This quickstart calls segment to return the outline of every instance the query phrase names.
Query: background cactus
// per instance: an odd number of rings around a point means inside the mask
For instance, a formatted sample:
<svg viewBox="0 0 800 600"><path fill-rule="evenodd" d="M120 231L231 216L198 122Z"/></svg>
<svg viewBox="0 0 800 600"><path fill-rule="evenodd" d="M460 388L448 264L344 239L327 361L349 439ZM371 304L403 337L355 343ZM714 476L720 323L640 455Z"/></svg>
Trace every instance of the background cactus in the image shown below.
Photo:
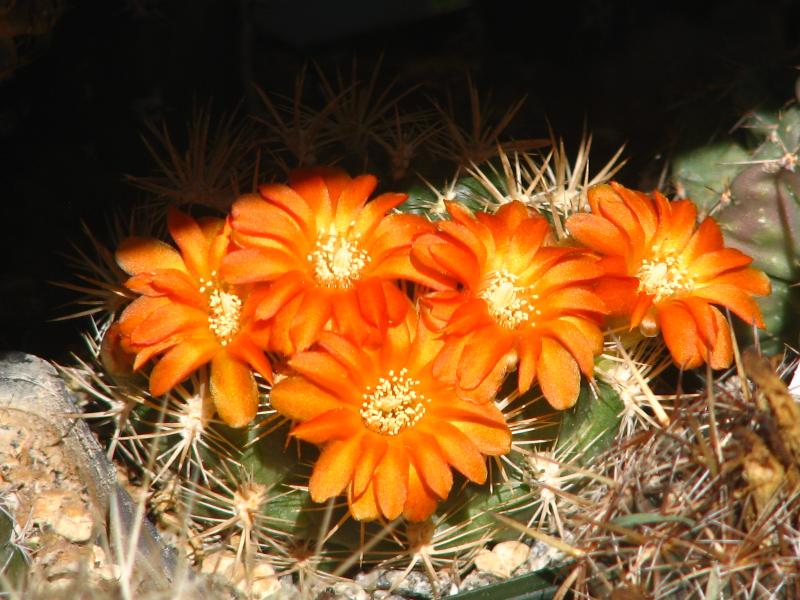
<svg viewBox="0 0 800 600"><path fill-rule="evenodd" d="M367 588L415 593L399 577L409 568L408 580L428 581L427 594L469 588L461 585L482 547L526 533L565 543L538 577L524 576L521 586L561 583L575 565L585 567L573 581L577 591L619 589L624 572L613 567L620 539L602 528L581 530L579 516L619 486L616 480L636 472L635 454L628 454L629 468L620 467L621 447L654 434L694 393L703 393L702 382L690 373L681 380L657 343L644 348L618 331L607 337L606 355L598 359L595 384L585 384L577 410L554 415L534 392L521 398L505 388L498 397L514 431L514 452L492 464L491 485L455 490L430 522L420 525L340 522L347 510L339 503L312 505L304 488L316 450L285 443L287 426L274 417L267 403L268 387L261 381L262 405L257 422L246 434L226 428L205 413L207 381L203 372L162 399L148 395L146 378L114 371L114 358L101 350L108 314L116 314L128 297L113 263L89 265L90 281L75 284L88 298L98 320L88 356L69 373L76 389L83 389L87 412L96 416L97 431L137 485L146 489L151 516L173 531L175 543L191 559L243 581L245 591L268 566L313 590L341 590L340 576L373 570L359 579ZM263 94L251 93L241 113L219 120L209 111L191 127L185 142L177 130L158 126L150 140L162 171L159 178L139 177L149 208L181 203L196 215L224 212L239 193L251 191L258 182L282 178L294 165L338 162L354 174L366 170L379 174L386 188L410 192L409 207L433 219L444 217L443 199L454 199L478 210L490 211L515 198L545 212L563 239L563 217L585 206L584 187L612 176L612 169L587 169L588 151L580 150L573 162L561 145L535 148L527 131L503 130L513 117L538 121L543 111L538 99L523 111L517 99L501 101L494 117L486 112L488 95L461 79L453 83L451 63L442 70L450 79L435 82L424 94L405 94L408 72L388 87L383 76L360 63L342 68L343 76L325 67L308 70L296 87L300 93L287 100L268 86ZM598 546L607 543L610 588L603 583L604 574L586 567ZM497 79L509 79L526 90L535 86L505 58ZM559 94L583 98L597 83L570 71L571 90ZM621 527L673 526L677 521L646 516L621 521ZM626 135L605 130L599 138L613 151ZM531 38L527 23L523 35L509 36L504 22L502 38L511 45ZM470 100L449 102L442 90L449 87ZM659 575L645 570L640 582L644 591ZM300 70L273 59L270 70ZM623 99L614 99L615 109L628 119ZM645 137L660 126L650 123L636 134ZM713 428L713 408L700 428ZM126 164L125 171L148 172L143 166ZM575 111L563 108L574 128ZM598 36L584 35L594 49ZM104 254L111 257L116 243L110 243ZM427 92L436 95L435 102L425 102ZM614 47L624 33L614 31ZM540 34L547 45L550 27ZM163 234L163 221L151 230Z"/></svg>
<svg viewBox="0 0 800 600"><path fill-rule="evenodd" d="M754 258L754 265L766 272L772 280L773 292L771 296L759 300L766 319L769 336L768 351L779 351L783 341L796 345L800 339L796 315L800 313L800 289L796 285L800 279L800 166L798 160L800 149L800 108L795 100L776 111L757 111L745 116L735 134L698 149L678 155L672 163L673 181L680 196L692 198L719 222L728 242Z"/></svg>
<svg viewBox="0 0 800 600"><path fill-rule="evenodd" d="M695 520L683 516L684 504L665 516L649 508L607 503L604 496L622 494L631 472L643 464L631 447L650 439L673 440L662 427L677 427L687 413L685 397L701 406L712 390L702 391L702 381L685 379L686 396L675 390L675 371L661 341L640 338L636 332L608 331L604 354L596 360L595 381L584 381L576 407L554 412L535 389L520 396L511 379L500 389L494 402L504 412L513 436L511 453L491 460L489 481L477 487L458 477L451 493L426 523L353 521L342 498L315 505L308 496L307 483L318 450L288 440L289 424L269 407L269 385L259 379L261 404L255 424L243 430L231 429L214 419L205 368L161 398L151 397L145 377L115 373L102 341L125 295L119 274L105 262L89 265L89 282L101 281L89 303L99 323L96 333L87 337L91 357L67 372L75 388L87 393L87 416L98 416L98 430L109 443L109 452L129 466L131 480L145 488L151 514L168 530L186 558L206 570L228 555L227 577L233 580L260 568L291 576L303 591L312 595L341 584L341 577L353 577L369 589L407 590L404 582L423 577L428 595L440 595L477 573L478 556L500 542L530 538L548 550L538 562L529 549L525 570L538 571L490 591L500 595L528 585L552 594L554 584L572 585L580 593L602 593L597 564L582 559L618 543L616 534L644 540L637 528L652 528L671 539L683 540L688 533L678 529ZM392 187L410 192L401 208L435 221L446 217L445 202L457 202L473 210L493 212L507 202L520 201L548 217L557 240L566 241L565 217L587 209L586 188L608 180L619 170L618 155L594 174L588 168L589 139L581 144L572 162L562 141L531 152L500 149L485 161L446 167L438 162L439 180L406 177ZM651 581L652 575L636 563L627 567L639 586L661 596L677 591L676 583ZM335 136L319 138L307 148L306 160L348 146ZM241 188L235 185L195 209L202 212L229 205ZM221 156L241 156L243 166L261 161L257 145L215 152ZM329 103L318 113L303 113L321 131L337 126ZM774 181L775 173L763 168L766 161L734 176L730 188L748 182L749 169L758 169L754 177ZM713 208L722 225L732 230L738 204ZM625 572L610 570L606 577L612 590L624 588ZM187 202L183 195L159 192L161 206ZM655 462L677 449L654 451L655 446L642 450ZM686 486L704 477L702 470L685 475ZM397 166L389 160L382 175L390 181ZM615 511L610 525L604 525L603 509ZM264 172L255 167L251 185L257 185ZM189 144L205 143L203 136L190 136ZM224 143L243 144L244 138L230 137ZM395 107L395 121L402 124L404 115ZM719 586L729 585L723 569ZM773 275L788 275L774 264ZM91 293L91 287L78 286L78 291ZM685 501L696 501L694 488ZM200 128L211 126L205 115ZM598 512L586 518L589 507ZM713 210L706 199L703 210Z"/></svg>

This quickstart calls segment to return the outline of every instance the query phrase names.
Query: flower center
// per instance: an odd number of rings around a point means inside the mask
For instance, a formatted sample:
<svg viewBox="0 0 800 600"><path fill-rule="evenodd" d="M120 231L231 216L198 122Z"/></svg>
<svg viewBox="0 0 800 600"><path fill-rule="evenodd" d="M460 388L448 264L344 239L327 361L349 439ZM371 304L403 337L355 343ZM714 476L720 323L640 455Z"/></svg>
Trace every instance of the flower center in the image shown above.
<svg viewBox="0 0 800 600"><path fill-rule="evenodd" d="M680 293L689 292L694 289L694 280L688 271L674 255L667 255L660 259L644 260L636 275L640 282L638 290L654 296L654 301L658 302L666 298L674 296Z"/></svg>
<svg viewBox="0 0 800 600"><path fill-rule="evenodd" d="M508 329L514 329L521 323L528 320L532 313L539 315L541 311L537 310L526 297L527 287L514 285L519 277L505 270L490 273L488 285L479 293L479 297L483 299L487 304L489 314L502 326ZM540 298L536 293L529 297L534 300Z"/></svg>
<svg viewBox="0 0 800 600"><path fill-rule="evenodd" d="M237 333L239 329L242 305L242 301L236 293L223 291L213 280L209 281L201 278L199 292L208 294L208 318L209 328L215 335L221 345L226 346ZM216 276L216 271L211 271L212 278Z"/></svg>
<svg viewBox="0 0 800 600"><path fill-rule="evenodd" d="M333 233L319 235L314 252L308 255L308 260L313 264L315 279L320 286L336 288L349 288L352 282L359 279L362 271L371 258L365 250L361 249L357 240L351 240Z"/></svg>
<svg viewBox="0 0 800 600"><path fill-rule="evenodd" d="M407 376L407 369L403 368L398 374L391 369L388 373L388 377L380 377L373 391L370 385L366 388L366 392L362 395L363 401L360 414L367 428L377 433L393 436L398 434L405 428L415 425L425 414L425 404L431 401L414 389L420 382Z"/></svg>

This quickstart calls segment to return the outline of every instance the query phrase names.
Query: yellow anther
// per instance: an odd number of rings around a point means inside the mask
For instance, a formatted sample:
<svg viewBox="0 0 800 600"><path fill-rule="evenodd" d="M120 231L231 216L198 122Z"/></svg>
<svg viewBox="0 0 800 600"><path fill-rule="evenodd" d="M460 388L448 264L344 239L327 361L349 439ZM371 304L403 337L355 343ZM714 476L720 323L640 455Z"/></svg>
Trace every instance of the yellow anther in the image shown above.
<svg viewBox="0 0 800 600"><path fill-rule="evenodd" d="M234 293L222 291L217 287L213 287L209 297L208 308L209 312L208 321L210 330L214 333L221 345L226 346L233 338L239 330L242 305L241 299ZM202 293L212 286L209 282L200 287Z"/></svg>
<svg viewBox="0 0 800 600"><path fill-rule="evenodd" d="M489 314L502 326L508 329L515 329L521 322L529 320L529 313L535 309L525 297L527 288L515 285L518 277L506 270L491 273L489 284L480 292L479 297L486 301ZM535 294L533 298L539 298Z"/></svg>
<svg viewBox="0 0 800 600"><path fill-rule="evenodd" d="M695 283L691 275L675 256L670 254L660 257L655 257L651 260L645 260L635 275L639 280L639 290L654 296L654 301L658 302L666 298L693 291Z"/></svg>
<svg viewBox="0 0 800 600"><path fill-rule="evenodd" d="M325 287L342 288L350 287L352 282L359 279L364 268L370 262L370 256L366 251L360 248L357 241L348 239L332 233L319 236L315 249L308 257L314 268L315 278L318 284Z"/></svg>
<svg viewBox="0 0 800 600"><path fill-rule="evenodd" d="M420 382L406 376L408 370L404 368L397 373L389 370L388 377L380 377L373 392L371 386L366 388L367 392L362 395L363 401L360 413L366 427L379 434L393 436L398 434L404 429L415 425L425 414L425 404L430 401L414 389Z"/></svg>

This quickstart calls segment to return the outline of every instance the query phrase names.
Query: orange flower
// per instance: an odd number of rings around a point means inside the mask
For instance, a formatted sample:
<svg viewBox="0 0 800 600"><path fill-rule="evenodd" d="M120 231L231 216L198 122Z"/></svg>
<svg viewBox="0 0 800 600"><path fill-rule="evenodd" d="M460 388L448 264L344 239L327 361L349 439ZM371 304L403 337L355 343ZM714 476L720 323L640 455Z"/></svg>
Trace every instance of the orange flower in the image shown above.
<svg viewBox="0 0 800 600"><path fill-rule="evenodd" d="M230 244L230 227L222 220L210 220L199 224L185 214L173 209L168 215L168 228L180 251L156 239L130 238L122 243L116 254L117 262L131 277L124 285L141 296L128 306L120 317L119 330L124 349L136 354L134 369L138 369L151 358L162 354L150 375L150 392L156 396L164 394L204 364L211 362L210 386L217 413L229 426L238 427L248 424L255 416L258 403L257 387L251 368L271 382L271 366L261 349L266 343L264 328L256 325L253 316L253 307L259 299L256 295L249 297L246 289L232 285L219 276L218 272L222 259Z"/></svg>
<svg viewBox="0 0 800 600"><path fill-rule="evenodd" d="M427 276L411 265L409 254L412 238L431 227L425 220L412 214L384 214L405 200L405 194L384 194L366 203L378 182L372 175L363 175L352 179L342 171L331 169L315 169L294 174L290 185L272 184L260 186L260 195L248 195L236 200L231 211L234 240L242 249L232 252L223 261L222 272L228 281L236 283L272 282L255 312L259 320L271 320L271 348L288 355L308 348L331 320L338 331L345 332L362 343L370 336L402 321L411 304L395 282L398 278L436 286L435 278Z"/></svg>
<svg viewBox="0 0 800 600"><path fill-rule="evenodd" d="M602 261L608 275L598 290L615 313L630 316L630 328L638 326L644 335L653 336L660 330L676 364L684 369L695 368L706 362L714 369L728 367L732 360L732 344L727 320L713 304L725 307L749 323L764 327L760 311L752 296L770 294L770 282L763 273L748 266L753 260L738 250L725 247L719 226L711 217L696 225L696 208L690 200L670 202L657 191L652 197L613 183L592 188L588 194L592 214L575 214L567 220L567 228L575 238L604 257Z"/></svg>
<svg viewBox="0 0 800 600"><path fill-rule="evenodd" d="M603 336L598 324L606 310L604 304L588 285L603 273L595 258L578 248L546 246L549 230L549 223L539 215L532 215L521 202L513 202L503 205L496 214L476 213L474 217L457 203L447 204L453 220L439 222L439 233L423 235L415 242L412 254L416 260L458 281L462 288L429 294L423 298L446 343L435 364L434 375L453 381L469 391L488 377L494 377L511 361L517 361L518 390L525 392L537 377L544 396L557 409L569 408L578 398L581 372L591 379L593 371L593 357L602 350Z"/></svg>
<svg viewBox="0 0 800 600"><path fill-rule="evenodd" d="M314 501L320 502L346 492L352 514L357 520L394 519L402 513L409 520L423 520L433 512L438 501L447 497L453 483L451 466L475 483L483 483L488 475L484 455L498 456L510 450L511 435L503 415L490 400L496 390L487 390L481 404L461 400L452 386L435 379L431 374L432 362L442 344L417 318L415 311L410 311L404 323L386 330L380 346L375 348L360 347L339 334L322 332L318 349L297 354L289 363L297 373L277 383L270 394L272 406L281 414L300 423L291 431L294 437L322 446L322 451L310 477L309 492Z"/></svg>

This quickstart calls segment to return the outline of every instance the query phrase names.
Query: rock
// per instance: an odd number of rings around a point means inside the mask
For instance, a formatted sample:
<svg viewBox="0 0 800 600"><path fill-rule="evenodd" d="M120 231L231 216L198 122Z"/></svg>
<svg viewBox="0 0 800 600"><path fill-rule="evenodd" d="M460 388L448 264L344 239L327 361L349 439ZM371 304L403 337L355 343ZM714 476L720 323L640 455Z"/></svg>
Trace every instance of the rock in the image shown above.
<svg viewBox="0 0 800 600"><path fill-rule="evenodd" d="M322 592L317 595L317 600L368 600L369 596L365 590L356 583L343 582L339 582L331 586L327 586Z"/></svg>
<svg viewBox="0 0 800 600"><path fill-rule="evenodd" d="M207 555L202 564L202 572L211 575L219 575L223 577L245 596L256 598L273 598L282 590L282 584L276 575L273 567L265 561L258 561L250 566L249 573L245 570L242 561L238 560L234 552L227 550L221 550Z"/></svg>
<svg viewBox="0 0 800 600"><path fill-rule="evenodd" d="M413 598L441 596L449 593L453 583L453 574L446 570L440 572L434 586L425 573L413 570L407 574L404 570L382 570L378 569L371 574L356 576L356 583L368 590L387 590L399 595Z"/></svg>
<svg viewBox="0 0 800 600"><path fill-rule="evenodd" d="M80 551L91 552L85 545L95 532L106 534L106 515L110 513L108 540L121 539L120 549L128 548L131 531L137 531L137 574L132 584L138 592L167 588L174 569L174 557L162 543L152 524L146 520L136 527L137 510L128 494L117 485L115 470L83 421L75 416L80 412L53 366L40 359L20 353L1 353L0 361L0 488L12 488L16 496L13 508L19 521L31 515L41 530L35 533L42 548L33 557L31 568L49 574L45 559L64 572L56 578L48 577L54 584L51 597L66 597L53 595L75 577L69 574L77 562L58 557L83 556ZM47 552L54 546L61 549L58 555ZM84 556L84 567L89 568L92 561Z"/></svg>
<svg viewBox="0 0 800 600"><path fill-rule="evenodd" d="M485 549L480 551L475 558L475 566L480 571L494 575L500 578L509 578L522 564L526 562L530 552L530 547L520 541L504 541L496 544L491 551Z"/></svg>
<svg viewBox="0 0 800 600"><path fill-rule="evenodd" d="M490 573L477 570L474 570L463 579L459 588L460 593L484 587L502 580L498 577Z"/></svg>
<svg viewBox="0 0 800 600"><path fill-rule="evenodd" d="M531 546L527 561L527 570L533 572L541 570L549 566L554 563L562 562L565 558L563 553L549 545L539 541L534 541Z"/></svg>

